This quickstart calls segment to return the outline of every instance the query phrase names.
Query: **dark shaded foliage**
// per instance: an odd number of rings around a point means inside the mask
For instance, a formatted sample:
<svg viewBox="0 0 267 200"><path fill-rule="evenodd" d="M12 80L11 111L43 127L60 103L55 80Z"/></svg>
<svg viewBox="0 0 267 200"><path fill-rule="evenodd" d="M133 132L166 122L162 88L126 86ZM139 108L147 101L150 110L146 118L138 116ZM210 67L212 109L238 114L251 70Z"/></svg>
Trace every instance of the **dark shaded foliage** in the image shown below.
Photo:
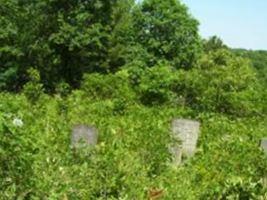
<svg viewBox="0 0 267 200"><path fill-rule="evenodd" d="M134 0L92 0L66 1L62 0L38 1L1 0L0 5L1 16L0 20L1 28L0 37L1 43L0 50L1 66L0 85L1 89L20 90L27 81L27 71L30 67L40 71L41 81L47 91L54 91L58 84L66 82L73 88L78 88L84 73L108 73L113 72L136 61L143 62L146 66L151 66L161 60L169 61L175 68L191 68L195 62L200 49L199 37L197 31L198 22L188 14L186 7L177 1L145 1L140 5L135 5ZM171 13L165 12L169 9Z"/></svg>

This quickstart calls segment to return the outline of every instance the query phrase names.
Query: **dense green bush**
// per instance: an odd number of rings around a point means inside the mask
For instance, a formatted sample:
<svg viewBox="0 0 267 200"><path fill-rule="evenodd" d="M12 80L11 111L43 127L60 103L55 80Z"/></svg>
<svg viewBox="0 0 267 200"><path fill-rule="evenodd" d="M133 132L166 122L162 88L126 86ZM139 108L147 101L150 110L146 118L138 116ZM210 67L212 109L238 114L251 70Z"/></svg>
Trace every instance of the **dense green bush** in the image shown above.
<svg viewBox="0 0 267 200"><path fill-rule="evenodd" d="M33 151L30 137L27 135L26 131L21 130L20 126L23 126L23 121L15 116L9 115L5 115L0 117L0 130L1 134L0 151L0 164L1 162L0 171L1 182L0 188L2 188L1 195L11 198L16 196L19 197L19 193L26 190L25 186L30 178L32 172L31 169L31 165L33 158L30 153Z"/></svg>
<svg viewBox="0 0 267 200"><path fill-rule="evenodd" d="M81 88L84 92L86 92L89 97L91 96L94 99L107 99L124 98L128 98L128 100L134 98L134 94L130 86L130 82L128 76L129 76L126 70L121 70L123 71L120 71L115 74L103 75L95 73L96 74L86 74L82 83Z"/></svg>
<svg viewBox="0 0 267 200"><path fill-rule="evenodd" d="M200 61L199 66L196 68L184 73L184 75L180 81L178 89L181 87L187 103L188 103L198 110L202 110L236 115L241 116L252 114L260 113L263 108L264 102L266 98L262 92L262 87L257 79L256 74L247 61L241 58L233 56L228 50L218 50L205 55Z"/></svg>
<svg viewBox="0 0 267 200"><path fill-rule="evenodd" d="M250 59L253 66L257 71L258 76L262 82L266 85L267 85L267 52L263 50L254 51L250 50L240 49L234 49L231 51L237 55L246 58Z"/></svg>
<svg viewBox="0 0 267 200"><path fill-rule="evenodd" d="M124 112L114 116L114 103L116 99L96 99L86 92L78 90L64 100L60 96L54 97L42 95L33 106L23 95L0 94L1 127L0 131L1 187L1 199L37 199L41 198L54 199L146 199L149 190L155 188L163 191L163 199L223 199L239 195L245 195L250 198L263 198L265 193L262 186L261 177L267 172L266 159L258 146L258 140L266 135L266 129L265 118L260 117L243 119L233 119L220 114L199 113L190 109L170 105L148 107L138 104L128 104ZM176 170L171 164L171 158L168 152L168 146L171 142L170 133L170 120L174 117L189 118L193 117L201 121L202 125L198 151L195 157ZM97 147L75 151L70 148L70 135L72 125L81 123L95 125L99 130L99 141ZM65 109L61 110L63 104Z"/></svg>
<svg viewBox="0 0 267 200"><path fill-rule="evenodd" d="M44 90L43 86L40 82L40 75L38 71L35 69L31 68L26 72L28 72L29 80L24 86L23 88L23 92L24 94L31 103L35 103L40 97L43 94Z"/></svg>
<svg viewBox="0 0 267 200"><path fill-rule="evenodd" d="M155 104L159 105L172 102L175 98L175 93L173 92L173 88L175 81L175 75L176 75L175 71L170 68L171 67L160 66L156 66L152 68L148 68L147 71L146 69L140 78L140 83L138 86L137 93L141 102L146 105L151 105Z"/></svg>

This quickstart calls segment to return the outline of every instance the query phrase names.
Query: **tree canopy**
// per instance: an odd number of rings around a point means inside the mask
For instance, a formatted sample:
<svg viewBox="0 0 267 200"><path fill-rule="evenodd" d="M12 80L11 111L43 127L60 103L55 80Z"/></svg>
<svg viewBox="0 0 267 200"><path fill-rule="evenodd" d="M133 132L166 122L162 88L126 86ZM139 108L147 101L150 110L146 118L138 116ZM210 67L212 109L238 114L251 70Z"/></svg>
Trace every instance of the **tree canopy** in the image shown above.
<svg viewBox="0 0 267 200"><path fill-rule="evenodd" d="M65 82L76 89L79 85L83 74L95 72L102 73L114 72L134 61L138 60L148 67L152 66L161 61L168 62L175 68L192 68L196 62L200 49L200 42L198 34L198 23L188 12L186 7L176 0L160 1L147 0L137 5L133 0L113 1L100 0L68 1L57 0L45 1L21 1L17 0L7 1L1 1L1 17L0 22L3 28L1 32L1 70L0 85L2 89L20 90L23 84L27 82L27 69L36 68L40 73L42 82L48 91L54 89L58 83Z"/></svg>

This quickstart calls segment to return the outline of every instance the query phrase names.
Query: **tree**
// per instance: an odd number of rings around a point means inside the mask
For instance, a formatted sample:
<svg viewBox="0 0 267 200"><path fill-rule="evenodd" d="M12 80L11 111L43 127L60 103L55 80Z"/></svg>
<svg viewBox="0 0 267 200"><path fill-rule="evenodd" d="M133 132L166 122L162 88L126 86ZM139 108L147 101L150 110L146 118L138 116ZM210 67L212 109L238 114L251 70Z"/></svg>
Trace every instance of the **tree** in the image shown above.
<svg viewBox="0 0 267 200"><path fill-rule="evenodd" d="M66 8L64 8L64 4L60 1L56 4L51 5L51 8L63 7L62 11L57 14L57 30L49 36L49 45L59 57L57 76L62 76L62 79L66 81L71 85L78 88L83 73L96 72L104 73L115 70L125 63L123 52L124 53L126 37L125 31L127 30L127 22L129 10L131 7L131 0L120 1L116 0L109 1L105 0L95 0L93 1L74 1Z"/></svg>
<svg viewBox="0 0 267 200"><path fill-rule="evenodd" d="M262 113L266 100L265 94L262 93L263 89L256 75L255 71L251 66L247 59L235 56L232 52L226 49L218 49L218 50L210 52L202 56L199 62L199 66L190 71L181 78L180 83L186 83L178 88L183 88L184 92L184 95L189 103L196 108L203 111L218 112L239 116L248 116Z"/></svg>
<svg viewBox="0 0 267 200"><path fill-rule="evenodd" d="M135 8L134 17L135 20L134 25L136 36L136 41L142 45L152 57L148 64L151 67L161 60L166 60L174 67L188 69L193 67L199 54L201 48L200 43L200 38L198 34L198 23L188 12L187 7L179 2L181 1L173 0L145 0Z"/></svg>
<svg viewBox="0 0 267 200"><path fill-rule="evenodd" d="M0 32L0 38L1 44L0 48L1 66L0 87L7 89L10 84L15 90L19 90L23 84L27 83L27 69L34 68L40 72L41 80L45 87L49 91L53 91L57 84L61 82L66 82L73 87L78 87L84 73L93 72L105 73L116 70L126 63L128 47L129 35L128 33L131 29L131 14L130 10L134 3L134 0L80 0L76 1L72 0L59 0L21 1L17 0L11 1L5 1L1 0L0 10L1 14L0 21L0 25L5 28Z"/></svg>
<svg viewBox="0 0 267 200"><path fill-rule="evenodd" d="M256 51L251 50L239 49L232 49L233 53L235 53L235 55L250 59L253 66L257 71L258 76L261 81L267 86L267 51L261 50Z"/></svg>
<svg viewBox="0 0 267 200"><path fill-rule="evenodd" d="M16 42L16 40L19 34L19 30L16 22L20 18L19 14L19 8L17 2L11 1L0 0L0 28L1 26L0 33L0 89L8 88L12 90L12 83L16 80L17 76L17 71L20 69L18 64L19 60L23 54L23 53L20 47Z"/></svg>
<svg viewBox="0 0 267 200"><path fill-rule="evenodd" d="M203 47L205 52L215 51L221 49L226 49L228 48L219 37L215 36L214 36L210 37L210 38L206 40L205 38L203 41Z"/></svg>

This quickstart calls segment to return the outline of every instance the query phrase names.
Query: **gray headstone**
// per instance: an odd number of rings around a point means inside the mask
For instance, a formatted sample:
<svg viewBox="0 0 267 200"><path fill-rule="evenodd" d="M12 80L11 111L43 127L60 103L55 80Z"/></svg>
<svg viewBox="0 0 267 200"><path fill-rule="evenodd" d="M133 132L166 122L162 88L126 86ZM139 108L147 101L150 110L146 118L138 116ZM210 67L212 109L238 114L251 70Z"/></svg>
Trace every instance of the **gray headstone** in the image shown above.
<svg viewBox="0 0 267 200"><path fill-rule="evenodd" d="M260 144L262 149L263 149L264 152L267 156L267 138L263 138L262 140L261 138L261 144Z"/></svg>
<svg viewBox="0 0 267 200"><path fill-rule="evenodd" d="M196 121L184 119L174 119L172 122L172 130L173 138L180 141L181 143L171 148L171 153L173 154L173 158L174 164L180 165L181 161L182 161L182 157L192 157L195 153L197 145L198 138L200 133L200 123Z"/></svg>
<svg viewBox="0 0 267 200"><path fill-rule="evenodd" d="M267 154L267 138L263 138L262 140L261 138L260 145L265 154L266 156ZM263 185L266 189L267 187L267 174L265 174L262 179L263 183Z"/></svg>
<svg viewBox="0 0 267 200"><path fill-rule="evenodd" d="M95 128L91 126L81 125L77 125L73 127L71 139L71 145L72 147L76 147L93 146L97 144L98 137L98 133L96 129L97 128Z"/></svg>
<svg viewBox="0 0 267 200"><path fill-rule="evenodd" d="M170 148L170 152L172 156L172 164L175 166L177 166L181 164L182 162L182 148L178 145L172 145Z"/></svg>

